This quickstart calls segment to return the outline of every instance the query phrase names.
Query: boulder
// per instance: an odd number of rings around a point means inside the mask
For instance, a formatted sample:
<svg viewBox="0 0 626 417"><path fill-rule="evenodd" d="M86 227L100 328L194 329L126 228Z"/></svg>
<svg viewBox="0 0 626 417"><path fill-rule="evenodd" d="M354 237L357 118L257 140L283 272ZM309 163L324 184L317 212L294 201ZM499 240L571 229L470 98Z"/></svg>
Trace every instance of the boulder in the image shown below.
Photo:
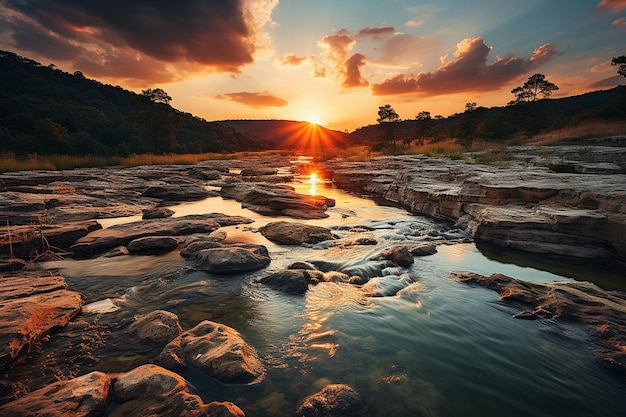
<svg viewBox="0 0 626 417"><path fill-rule="evenodd" d="M162 346L168 343L177 337L183 332L179 322L178 316L170 312L161 310L157 310L150 313L135 318L135 322L131 325L130 330L136 332L141 339L147 339L154 343Z"/></svg>
<svg viewBox="0 0 626 417"><path fill-rule="evenodd" d="M148 209L142 211L142 219L146 220L147 219L165 218L170 217L174 214L174 211L168 208L162 207L157 207Z"/></svg>
<svg viewBox="0 0 626 417"><path fill-rule="evenodd" d="M156 198L165 201L173 202L184 201L191 201L203 199L213 195L210 191L199 185L191 183L173 184L166 183L162 184L157 184L149 186L142 194L145 197Z"/></svg>
<svg viewBox="0 0 626 417"><path fill-rule="evenodd" d="M406 246L396 245L383 250L380 254L372 258L374 260L389 260L398 265L404 267L408 267L414 263L414 259L413 255Z"/></svg>
<svg viewBox="0 0 626 417"><path fill-rule="evenodd" d="M67 290L65 280L60 276L26 276L18 277L0 278L0 343L0 369L23 353L28 351L39 341L52 334L79 314L81 310L81 295L76 292Z"/></svg>
<svg viewBox="0 0 626 417"><path fill-rule="evenodd" d="M248 345L237 331L225 325L209 321L204 321L167 344L157 359L158 363L169 369L183 369L190 367L227 384L254 384L262 381L265 375L265 369L255 349Z"/></svg>
<svg viewBox="0 0 626 417"><path fill-rule="evenodd" d="M569 281L553 282L544 284L523 281L500 274L486 276L470 273L453 273L452 277L462 282L482 286L495 291L500 295L500 300L517 306L522 310L513 317L521 319L535 319L550 318L581 325L601 342L596 344L596 355L604 365L626 375L626 353L623 348L626 344L626 295L616 291L606 291L589 282Z"/></svg>
<svg viewBox="0 0 626 417"><path fill-rule="evenodd" d="M360 396L355 390L348 386L343 384L332 384L327 386L319 392L305 398L299 405L296 411L293 415L295 417L366 417L365 407Z"/></svg>
<svg viewBox="0 0 626 417"><path fill-rule="evenodd" d="M303 294L307 291L310 280L306 270L300 269L301 270L294 269L296 270L285 270L279 271L261 278L259 282L281 292L296 294Z"/></svg>
<svg viewBox="0 0 626 417"><path fill-rule="evenodd" d="M235 244L227 246L223 245L219 247L204 249L197 252L193 257L197 262L194 268L207 272L217 274L234 274L253 271L264 268L270 264L271 260L266 247L262 245L248 244Z"/></svg>
<svg viewBox="0 0 626 417"><path fill-rule="evenodd" d="M334 237L329 229L319 226L310 225L301 223L280 221L269 223L259 229L260 233L266 238L271 241L279 244L292 245L299 245L305 243L312 244L333 239Z"/></svg>
<svg viewBox="0 0 626 417"><path fill-rule="evenodd" d="M70 380L57 382L28 394L16 400L0 406L0 415L15 417L31 417L35 416L58 417L88 417L104 415L109 403L111 392L111 378L102 372L96 371Z"/></svg>
<svg viewBox="0 0 626 417"><path fill-rule="evenodd" d="M113 385L114 399L119 405L113 409L109 417L134 416L187 417L244 417L245 415L240 408L229 402L212 402L206 405L199 396L191 394L186 381L182 377L175 373L156 365L147 364L117 376Z"/></svg>
<svg viewBox="0 0 626 417"><path fill-rule="evenodd" d="M135 239L129 242L127 246L129 253L134 255L139 254L160 254L174 250L178 247L178 240L169 236L147 236Z"/></svg>

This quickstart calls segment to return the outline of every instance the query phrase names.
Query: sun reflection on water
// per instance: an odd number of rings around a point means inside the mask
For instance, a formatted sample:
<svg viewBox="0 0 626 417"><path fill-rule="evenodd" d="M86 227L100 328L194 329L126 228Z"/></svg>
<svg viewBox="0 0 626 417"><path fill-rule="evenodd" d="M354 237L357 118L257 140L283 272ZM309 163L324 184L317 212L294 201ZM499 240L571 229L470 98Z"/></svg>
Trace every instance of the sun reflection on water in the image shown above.
<svg viewBox="0 0 626 417"><path fill-rule="evenodd" d="M316 172L312 172L310 175L310 179L309 180L310 184L309 193L312 196L316 196L317 192L317 187L318 177Z"/></svg>

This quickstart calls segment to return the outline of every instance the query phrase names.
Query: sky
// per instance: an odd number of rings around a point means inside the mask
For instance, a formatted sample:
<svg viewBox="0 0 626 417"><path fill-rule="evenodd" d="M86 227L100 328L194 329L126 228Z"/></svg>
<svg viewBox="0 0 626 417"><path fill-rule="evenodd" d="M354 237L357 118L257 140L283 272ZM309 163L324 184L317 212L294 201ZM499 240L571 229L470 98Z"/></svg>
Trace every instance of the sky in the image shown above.
<svg viewBox="0 0 626 417"><path fill-rule="evenodd" d="M378 107L389 103L403 119L413 119L421 110L446 117L464 111L466 102L476 102L479 107L504 106L515 97L510 90L523 84L532 74L540 73L560 88L551 97L571 96L624 84L625 80L611 64L612 57L626 55L626 0L426 0L174 0L0 0L0 48L68 72L81 71L85 76L140 93L142 89L161 88L173 98L171 106L211 121L230 119L281 119L313 121L332 129L348 131L377 122Z"/></svg>

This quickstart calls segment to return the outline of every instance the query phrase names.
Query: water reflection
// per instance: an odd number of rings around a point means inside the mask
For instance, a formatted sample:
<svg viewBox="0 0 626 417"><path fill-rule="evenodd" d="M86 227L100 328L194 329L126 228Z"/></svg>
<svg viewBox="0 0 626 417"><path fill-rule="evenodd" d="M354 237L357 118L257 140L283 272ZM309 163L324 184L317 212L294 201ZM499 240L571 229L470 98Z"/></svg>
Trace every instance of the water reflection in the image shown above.
<svg viewBox="0 0 626 417"><path fill-rule="evenodd" d="M310 175L310 181L309 179L310 184L309 193L311 196L316 196L317 192L316 188L318 179L317 174L318 173L312 172Z"/></svg>

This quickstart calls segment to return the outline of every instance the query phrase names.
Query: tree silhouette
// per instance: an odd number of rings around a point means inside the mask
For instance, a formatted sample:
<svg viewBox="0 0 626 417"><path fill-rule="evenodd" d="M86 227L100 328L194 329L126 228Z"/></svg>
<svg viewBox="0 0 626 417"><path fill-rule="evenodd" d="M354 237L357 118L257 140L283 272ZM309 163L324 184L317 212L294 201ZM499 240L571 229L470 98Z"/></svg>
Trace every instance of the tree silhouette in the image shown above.
<svg viewBox="0 0 626 417"><path fill-rule="evenodd" d="M516 104L524 102L530 102L535 101L539 98L546 98L550 96L552 92L560 88L556 85L546 80L544 74L533 74L522 86L514 88L511 92L517 97L508 104Z"/></svg>
<svg viewBox="0 0 626 417"><path fill-rule="evenodd" d="M418 144L423 145L424 143L425 137L429 130L431 126L432 119L430 111L420 111L416 117L417 122L416 127L416 131L418 138Z"/></svg>
<svg viewBox="0 0 626 417"><path fill-rule="evenodd" d="M623 56L613 57L612 60L612 65L617 65L618 67L618 74L622 75L622 76L626 77L626 55L621 55Z"/></svg>
<svg viewBox="0 0 626 417"><path fill-rule="evenodd" d="M379 107L378 113L378 117L377 121L379 124L379 138L383 146L387 144L393 143L395 146L395 133L394 124L400 119L398 114L395 111L390 104L388 104Z"/></svg>
<svg viewBox="0 0 626 417"><path fill-rule="evenodd" d="M148 98L152 101L156 103L161 103L169 105L173 98L167 94L163 89L160 88L150 89L142 90L142 95Z"/></svg>

